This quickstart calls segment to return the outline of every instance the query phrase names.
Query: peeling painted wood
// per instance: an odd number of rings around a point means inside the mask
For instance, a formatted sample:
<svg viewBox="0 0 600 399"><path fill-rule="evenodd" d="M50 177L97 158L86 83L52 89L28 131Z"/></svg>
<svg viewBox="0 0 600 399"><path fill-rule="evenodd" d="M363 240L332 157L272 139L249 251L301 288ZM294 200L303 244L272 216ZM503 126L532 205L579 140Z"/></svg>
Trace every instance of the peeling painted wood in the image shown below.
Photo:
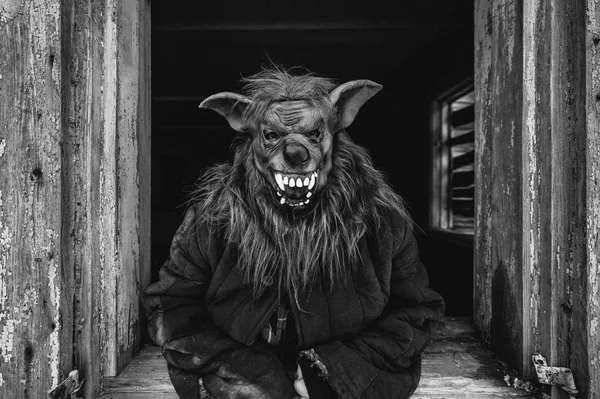
<svg viewBox="0 0 600 399"><path fill-rule="evenodd" d="M149 1L85 0L74 2L23 0L4 2L0 10L0 49L3 54L15 54L0 60L0 171L13 171L0 174L0 398L42 398L75 368L85 380L85 397L95 398L100 389L102 375L114 375L127 364L140 345L139 296L150 269L149 252L149 155L150 151L149 106Z"/></svg>
<svg viewBox="0 0 600 399"><path fill-rule="evenodd" d="M100 358L101 349L107 340L101 334L100 324L104 317L101 301L101 288L105 282L101 277L102 270L110 265L103 262L106 250L111 248L105 245L106 230L111 228L99 222L103 219L102 199L109 195L101 184L101 166L106 161L103 151L106 141L105 133L104 58L105 13L103 3L90 0L76 2L63 9L63 51L70 61L65 67L64 73L69 83L65 88L63 100L68 114L63 145L63 164L67 165L64 175L65 185L63 214L64 248L65 263L74 268L74 322L72 327L74 338L73 364L80 372L85 381L83 388L86 397L93 397L100 389L102 373Z"/></svg>
<svg viewBox="0 0 600 399"><path fill-rule="evenodd" d="M475 305L475 321L484 338L491 342L500 355L508 347L510 355L506 360L530 378L533 374L530 356L538 352L548 358L550 366L572 368L580 398L600 398L600 343L598 327L600 297L598 259L600 232L600 138L600 95L600 65L597 47L600 42L597 1L588 0L587 4L562 0L521 2L513 11L514 20L522 19L522 36L506 34L502 28L507 16L496 5L505 11L509 1L481 0L476 9L476 53L479 89L479 107L476 120L479 137L476 142L479 181L483 190L477 198L479 253L476 258L476 296L482 299ZM493 292L497 289L504 298L516 293L522 297L522 323L508 324L509 328L521 329L514 333L494 324L487 315L495 311ZM497 256L507 248L515 249L514 240L522 245L521 257L507 270L523 270L514 276L520 279L523 286L512 289L491 278ZM505 118L495 113L494 102L499 107L512 107L510 118L522 110L521 147L511 152L510 146L494 141L493 137L505 131ZM515 184L510 172L498 172L494 168L511 166L497 163L495 158L521 154L513 159L520 171L521 185ZM516 53L503 60L495 58L495 50L504 41L507 48L516 49ZM511 221L516 225L521 225L523 233L505 229L495 230L498 223ZM511 210L504 220L495 219L494 211ZM521 86L516 80L520 77L504 74L522 67ZM569 397L557 388L552 389L552 398ZM512 91L509 96L503 95L507 82L511 82ZM521 200L521 209L506 204ZM520 338L522 346L509 344L511 340ZM494 336L500 337L501 348ZM510 307L500 306L506 312Z"/></svg>
<svg viewBox="0 0 600 399"><path fill-rule="evenodd" d="M149 31L149 2L128 2L87 0L75 3L64 15L70 38L66 51L71 57L69 74L71 84L65 100L69 107L69 139L66 143L65 163L71 166L69 177L71 192L68 213L69 248L76 278L75 336L77 341L75 361L86 379L84 387L86 397L95 397L101 386L101 376L115 375L126 366L138 349L141 341L139 297L145 274L150 271L149 230L150 132L149 51L142 50L151 44L145 39Z"/></svg>
<svg viewBox="0 0 600 399"><path fill-rule="evenodd" d="M476 2L475 15L475 41L476 69L475 85L476 99L476 129L475 158L477 187L476 192L475 290L474 317L475 323L482 337L493 346L502 359L512 364L521 363L522 325L522 315L523 309L521 275L522 222L514 217L522 213L521 194L522 181L521 174L521 103L519 93L522 93L522 0L481 0Z"/></svg>
<svg viewBox="0 0 600 399"><path fill-rule="evenodd" d="M586 84L585 107L587 139L585 145L585 152L586 171L585 175L586 185L585 197L586 227L585 253L587 262L586 273L587 302L585 310L589 318L586 324L587 336L587 356L589 368L584 376L589 382L589 399L600 399L600 46L600 5L597 0L588 0L586 9L585 28L585 77ZM576 384L580 383L576 375Z"/></svg>
<svg viewBox="0 0 600 399"><path fill-rule="evenodd" d="M552 298L551 275L552 253L547 251L552 240L550 207L552 199L551 194L552 175L551 118L552 111L550 82L551 68L550 60L551 42L551 19L549 2L536 0L524 3L524 32L523 37L524 67L522 99L523 113L522 159L523 189L522 193L523 209L522 217L524 231L522 256L523 266L523 351L521 368L526 376L530 378L535 375L530 361L532 353L549 353L555 338L551 325L550 308L551 302L546 299Z"/></svg>
<svg viewBox="0 0 600 399"><path fill-rule="evenodd" d="M64 118L61 99L62 69L65 62L61 49L60 1L45 1L24 0L7 2L0 12L0 53L12 55L0 59L0 184L0 398L41 398L66 377L72 366L72 284L72 271L65 267L61 249L63 234L61 227L62 189L61 141Z"/></svg>
<svg viewBox="0 0 600 399"><path fill-rule="evenodd" d="M585 5L581 2L573 2L566 0L555 0L552 5L551 17L552 31L550 43L551 75L550 85L551 93L551 161L552 165L551 180L551 201L549 209L551 239L550 246L544 249L551 257L550 285L551 301L544 300L550 318L548 332L551 345L548 362L552 366L572 368L579 391L577 397L591 397L590 381L586 381L589 363L586 334L588 319L586 304L590 295L587 287L588 267L594 267L588 262L585 247L587 233L585 220L590 216L586 210L586 134L586 104L585 53L586 34L585 27ZM560 388L554 387L551 394L557 398L570 398Z"/></svg>

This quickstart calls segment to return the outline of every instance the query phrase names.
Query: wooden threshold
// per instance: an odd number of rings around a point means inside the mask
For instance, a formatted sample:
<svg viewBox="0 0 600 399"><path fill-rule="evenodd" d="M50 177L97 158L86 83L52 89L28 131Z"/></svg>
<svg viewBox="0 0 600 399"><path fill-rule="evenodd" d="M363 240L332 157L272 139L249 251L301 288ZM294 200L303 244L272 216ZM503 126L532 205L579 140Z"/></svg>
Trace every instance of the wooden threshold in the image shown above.
<svg viewBox="0 0 600 399"><path fill-rule="evenodd" d="M490 350L477 338L468 318L446 318L434 325L432 338L423 355L422 377L419 386L411 399L464 399L509 398L536 398L523 390L507 386L504 377L513 375L511 370L494 356ZM169 379L165 362L159 347L146 345L118 377L105 378L103 382L103 392L100 399L178 399Z"/></svg>

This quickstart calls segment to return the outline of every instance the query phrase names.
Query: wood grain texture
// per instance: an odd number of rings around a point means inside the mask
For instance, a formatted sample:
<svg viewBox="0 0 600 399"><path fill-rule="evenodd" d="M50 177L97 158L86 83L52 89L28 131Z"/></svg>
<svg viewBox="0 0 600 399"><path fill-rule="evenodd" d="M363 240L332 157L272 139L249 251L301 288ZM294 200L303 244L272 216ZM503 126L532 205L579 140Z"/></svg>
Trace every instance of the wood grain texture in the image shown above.
<svg viewBox="0 0 600 399"><path fill-rule="evenodd" d="M478 253L476 257L476 296L475 323L500 356L528 377L533 376L531 356L540 353L546 357L550 365L572 368L581 398L598 398L598 367L600 344L598 337L599 298L598 267L599 201L598 190L598 95L600 91L597 46L600 41L596 2L583 3L560 0L523 2L513 10L516 20L522 18L522 37L505 35L516 50L509 62L496 58L494 51L503 41L496 36L502 33L506 18L493 0L479 2L476 23L476 46L479 88L476 130L480 128L476 142L476 161L480 192L477 196L478 226ZM512 288L490 278L495 263L507 248L521 256L507 270L523 271L507 277L510 283L516 278L521 282ZM521 312L522 322L512 323L511 315L499 325L493 322L496 303L493 294L496 289L501 295L500 308L509 313L512 308L507 300L512 293L522 298L514 301ZM522 111L521 137L515 136L521 146L512 148L502 141L505 123ZM501 160L510 158L520 174L521 184L511 173L511 165ZM568 397L562 390L553 387L552 398ZM521 77L508 73L521 67ZM510 109L509 114L497 113L501 108ZM511 220L518 230L506 228ZM505 12L507 2L499 2Z"/></svg>
<svg viewBox="0 0 600 399"><path fill-rule="evenodd" d="M149 6L145 0L124 3L108 0L85 0L74 2L46 1L9 1L0 6L0 51L11 56L0 59L0 352L0 398L41 398L76 368L85 380L84 390L86 397L94 397L100 391L102 374L114 375L127 364L140 345L139 303L142 264L149 272L149 160L139 155L149 155L150 138L149 119L149 42L139 36L149 28Z"/></svg>
<svg viewBox="0 0 600 399"><path fill-rule="evenodd" d="M65 187L63 219L66 242L64 252L66 262L74 268L74 358L74 366L85 380L83 391L89 398L99 391L102 377L100 351L104 341L99 328L102 318L101 305L101 274L106 265L102 262L105 248L99 245L107 234L102 230L110 227L97 223L102 217L100 199L106 195L100 184L101 167L104 162L103 149L106 144L104 122L103 71L104 67L102 41L104 37L105 20L100 2L78 1L63 9L63 52L70 61L64 68L67 78L63 98L68 115L63 146L63 164L67 166L65 170Z"/></svg>
<svg viewBox="0 0 600 399"><path fill-rule="evenodd" d="M584 3L564 0L554 0L550 14L552 27L550 56L551 72L550 91L551 157L551 205L544 208L548 214L551 236L550 245L543 250L550 255L549 288L552 300L545 300L550 318L548 340L551 344L548 361L553 365L566 365L572 369L579 392L578 397L592 397L591 380L586 381L590 362L587 350L588 342L586 333L588 322L586 302L594 296L587 291L588 277L588 267L595 267L587 261L586 248L586 227L588 215L586 209L586 157L587 137L581 132L586 132L586 85L585 72L586 16ZM552 393L553 398L569 398L568 394L555 387Z"/></svg>
<svg viewBox="0 0 600 399"><path fill-rule="evenodd" d="M522 216L524 232L522 256L523 268L523 351L521 368L526 376L530 377L534 375L531 358L534 353L542 353L550 357L553 334L551 323L552 290L551 285L551 254L548 250L552 238L550 212L552 193L550 189L552 176L551 116L550 58L551 44L551 24L550 3L536 0L524 4L524 18L523 51L526 55L523 60L523 82L522 95L523 117L523 135L522 140L523 152L521 166L523 177L523 189L522 193L523 213L514 217Z"/></svg>
<svg viewBox="0 0 600 399"><path fill-rule="evenodd" d="M86 380L84 387L85 395L93 398L100 389L102 375L116 375L127 364L138 349L140 340L139 303L143 265L149 270L149 160L150 131L149 126L149 53L142 51L150 45L141 37L143 29L148 29L149 8L145 1L123 3L112 1L87 0L73 3L63 9L63 50L70 62L65 66L64 73L69 83L63 96L68 121L63 150L63 161L65 165L64 228L68 238L64 253L75 270L75 323L74 327L75 345L74 364ZM142 19L145 27L140 29Z"/></svg>
<svg viewBox="0 0 600 399"><path fill-rule="evenodd" d="M115 111L116 119L115 164L115 201L116 223L115 248L119 263L116 270L115 296L109 300L114 300L114 318L107 327L116 338L114 352L115 358L109 356L104 366L104 375L115 375L125 367L133 357L135 351L139 348L140 336L140 308L139 304L140 286L140 247L139 232L140 216L139 179L140 175L139 164L139 136L150 133L138 131L140 84L140 45L140 18L139 1L114 1L112 8L114 17L113 21L116 25L116 52L115 56L117 81Z"/></svg>
<svg viewBox="0 0 600 399"><path fill-rule="evenodd" d="M522 65L522 1L481 0L476 2L475 15L476 102L475 109L476 220L474 317L477 328L485 340L493 345L500 358L514 365L522 363L522 317L523 311L521 258L523 231L520 216L522 212L521 195L522 180L521 169L521 121Z"/></svg>
<svg viewBox="0 0 600 399"><path fill-rule="evenodd" d="M600 47L600 4L594 0L587 0L586 5L586 13L584 25L586 30L585 35L585 103L586 126L587 136L585 145L586 179L585 197L586 227L585 253L587 264L581 277L586 288L587 294L584 298L586 305L582 312L587 313L588 317L584 332L578 329L578 333L587 335L587 345L579 348L578 353L585 357L586 347L588 363L587 373L582 373L589 385L589 399L600 399Z"/></svg>
<svg viewBox="0 0 600 399"><path fill-rule="evenodd" d="M0 9L0 64L0 398L37 398L45 396L46 391L60 383L72 367L72 269L64 263L61 249L63 238L61 223L63 174L61 158L62 126L65 122L62 108L61 93L63 81L62 70L65 60L61 52L61 32L60 1L6 1Z"/></svg>
<svg viewBox="0 0 600 399"><path fill-rule="evenodd" d="M447 318L434 325L432 340L423 353L423 367L421 381L417 390L411 398L422 399L447 398L453 399L514 398L532 398L528 392L508 386L503 377L513 372L499 361L475 334L468 318ZM147 345L125 370L117 378L105 378L104 383L104 391L100 399L131 399L160 397L167 399L176 399L176 395L168 377L166 364L159 347Z"/></svg>
<svg viewBox="0 0 600 399"><path fill-rule="evenodd" d="M139 1L139 16L140 20L139 33L139 89L137 129L138 133L138 151L139 185L139 227L138 231L140 246L139 251L140 261L139 289L144 291L151 282L151 172L151 97L151 3L146 1ZM141 343L145 340L147 333L145 328L147 324L144 313L140 311Z"/></svg>
<svg viewBox="0 0 600 399"><path fill-rule="evenodd" d="M492 176L492 144L491 139L492 123L491 106L493 99L492 90L488 90L492 82L492 46L493 42L491 21L492 17L492 2L488 0L475 0L475 75L474 79L475 95L475 178L476 185L475 194L475 231L474 254L474 299L473 306L474 324L480 335L486 342L490 342L492 333L492 296L491 291L493 274L492 259L492 179L485 177Z"/></svg>
<svg viewBox="0 0 600 399"><path fill-rule="evenodd" d="M114 376L126 366L139 348L141 337L141 325L140 296L142 288L146 286L150 269L149 246L150 133L149 122L150 115L149 70L149 3L145 0L122 2L114 0L106 0L100 14L106 16L102 41L103 81L95 90L100 89L103 95L103 142L99 173L100 192L99 217L101 251L100 288L99 296L102 315L100 334L103 339L101 349L102 372L104 376Z"/></svg>

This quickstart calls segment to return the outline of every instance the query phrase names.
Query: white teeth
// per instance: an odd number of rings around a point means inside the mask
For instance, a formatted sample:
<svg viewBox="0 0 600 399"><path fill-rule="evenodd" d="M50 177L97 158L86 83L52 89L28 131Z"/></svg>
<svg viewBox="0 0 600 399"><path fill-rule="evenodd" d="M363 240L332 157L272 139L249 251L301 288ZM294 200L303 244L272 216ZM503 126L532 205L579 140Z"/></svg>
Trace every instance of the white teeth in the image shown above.
<svg viewBox="0 0 600 399"><path fill-rule="evenodd" d="M281 197L282 195L278 190L277 195Z"/></svg>
<svg viewBox="0 0 600 399"><path fill-rule="evenodd" d="M283 183L284 185L288 185L288 178L286 175L283 179Z"/></svg>
<svg viewBox="0 0 600 399"><path fill-rule="evenodd" d="M293 178L289 180L289 186L291 187L295 187L296 183L294 179Z"/></svg>
<svg viewBox="0 0 600 399"><path fill-rule="evenodd" d="M285 204L286 200L285 201L285 197L282 197L280 201L281 206L282 205Z"/></svg>
<svg viewBox="0 0 600 399"><path fill-rule="evenodd" d="M283 179L281 174L276 174L275 177L277 183L279 187L283 192L284 190L284 186Z"/></svg>
<svg viewBox="0 0 600 399"><path fill-rule="evenodd" d="M308 204L309 203L309 199L305 199L307 200L303 203L305 204Z"/></svg>
<svg viewBox="0 0 600 399"><path fill-rule="evenodd" d="M298 187L302 187L303 185L302 180L299 178L297 178L296 181L296 186Z"/></svg>
<svg viewBox="0 0 600 399"><path fill-rule="evenodd" d="M303 182L304 187L305 186L308 186L309 184L309 179L310 178L306 177Z"/></svg>
<svg viewBox="0 0 600 399"><path fill-rule="evenodd" d="M313 194L309 191L308 193L307 191L306 198L310 198L312 195Z"/></svg>
<svg viewBox="0 0 600 399"><path fill-rule="evenodd" d="M311 177L310 181L308 185L309 190L313 188L315 184L315 175L314 173Z"/></svg>

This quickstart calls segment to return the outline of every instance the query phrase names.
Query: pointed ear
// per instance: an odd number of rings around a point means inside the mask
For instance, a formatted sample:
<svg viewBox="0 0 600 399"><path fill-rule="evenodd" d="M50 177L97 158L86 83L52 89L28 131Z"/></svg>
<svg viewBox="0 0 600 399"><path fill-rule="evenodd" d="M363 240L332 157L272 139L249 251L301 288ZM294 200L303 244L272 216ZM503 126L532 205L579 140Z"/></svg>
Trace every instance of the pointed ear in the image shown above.
<svg viewBox="0 0 600 399"><path fill-rule="evenodd" d="M210 109L217 112L225 118L233 129L239 132L243 131L242 117L247 106L252 101L246 97L239 94L228 92L224 92L212 95L205 99L199 106L201 108Z"/></svg>
<svg viewBox="0 0 600 399"><path fill-rule="evenodd" d="M340 118L336 127L336 130L344 129L350 126L363 104L382 89L382 85L376 83L369 80L354 80L341 85L332 91L329 98Z"/></svg>

